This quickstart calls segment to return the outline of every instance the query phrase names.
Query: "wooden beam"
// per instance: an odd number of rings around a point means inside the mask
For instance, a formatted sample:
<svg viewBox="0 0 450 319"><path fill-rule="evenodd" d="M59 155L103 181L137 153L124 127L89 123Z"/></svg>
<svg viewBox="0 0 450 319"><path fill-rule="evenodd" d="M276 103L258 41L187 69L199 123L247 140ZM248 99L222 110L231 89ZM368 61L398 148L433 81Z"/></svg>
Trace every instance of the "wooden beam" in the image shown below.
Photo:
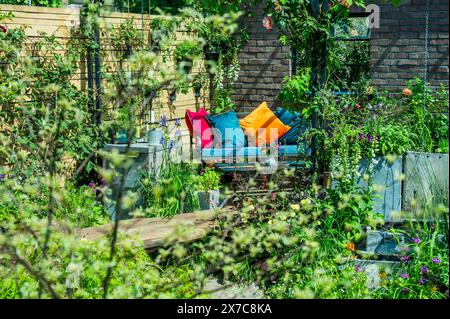
<svg viewBox="0 0 450 319"><path fill-rule="evenodd" d="M118 228L127 236L142 241L145 249L149 249L163 246L170 243L171 244L178 242L190 242L204 237L215 227L215 217L231 212L231 208L225 208L217 211L209 210L175 215L172 219L164 218L139 218L121 221ZM113 227L113 223L105 225L81 229L78 232L82 240L94 241L100 239L109 234ZM187 231L180 232L181 227L186 228Z"/></svg>

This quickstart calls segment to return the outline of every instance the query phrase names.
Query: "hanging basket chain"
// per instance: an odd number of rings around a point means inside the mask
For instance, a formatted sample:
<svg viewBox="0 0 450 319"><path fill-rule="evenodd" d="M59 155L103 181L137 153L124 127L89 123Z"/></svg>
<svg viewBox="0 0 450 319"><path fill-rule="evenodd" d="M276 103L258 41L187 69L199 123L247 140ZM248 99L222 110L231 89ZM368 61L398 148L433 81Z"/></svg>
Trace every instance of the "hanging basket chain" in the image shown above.
<svg viewBox="0 0 450 319"><path fill-rule="evenodd" d="M428 46L429 32L429 0L426 0L426 5L425 26L425 39L424 72L423 94L423 114L427 113L426 112L427 87L428 75L428 68L429 50ZM425 127L425 122L423 118L422 123L422 151L424 151L425 141L424 133Z"/></svg>

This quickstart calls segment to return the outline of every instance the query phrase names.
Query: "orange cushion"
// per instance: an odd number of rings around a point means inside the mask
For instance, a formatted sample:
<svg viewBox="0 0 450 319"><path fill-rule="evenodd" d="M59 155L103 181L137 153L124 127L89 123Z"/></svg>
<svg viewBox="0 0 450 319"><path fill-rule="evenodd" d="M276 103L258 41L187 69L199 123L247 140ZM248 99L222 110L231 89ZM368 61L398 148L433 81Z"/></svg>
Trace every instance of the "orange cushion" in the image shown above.
<svg viewBox="0 0 450 319"><path fill-rule="evenodd" d="M291 127L282 123L274 113L269 108L267 102L263 102L254 110L244 118L239 121L242 128L249 139L249 146L254 142L256 146L267 144L270 144L277 140L287 132Z"/></svg>

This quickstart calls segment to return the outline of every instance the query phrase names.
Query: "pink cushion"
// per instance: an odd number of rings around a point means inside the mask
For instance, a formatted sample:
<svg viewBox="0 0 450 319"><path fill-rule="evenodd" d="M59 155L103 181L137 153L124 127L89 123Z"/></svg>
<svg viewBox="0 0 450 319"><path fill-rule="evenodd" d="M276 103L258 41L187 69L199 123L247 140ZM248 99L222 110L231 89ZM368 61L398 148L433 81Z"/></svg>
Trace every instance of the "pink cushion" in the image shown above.
<svg viewBox="0 0 450 319"><path fill-rule="evenodd" d="M188 109L186 111L185 120L191 136L199 136L201 140L201 144L202 148L212 148L213 136L211 132L211 127L209 123L205 117L209 114L204 108L200 108L198 112L193 112Z"/></svg>

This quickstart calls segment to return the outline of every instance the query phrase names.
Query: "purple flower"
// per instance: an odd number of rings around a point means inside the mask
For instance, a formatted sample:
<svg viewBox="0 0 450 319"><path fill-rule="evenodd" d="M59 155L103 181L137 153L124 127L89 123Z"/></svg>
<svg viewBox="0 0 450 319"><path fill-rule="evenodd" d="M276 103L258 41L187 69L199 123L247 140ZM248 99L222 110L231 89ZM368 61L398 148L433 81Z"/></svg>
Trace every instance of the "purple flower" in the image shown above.
<svg viewBox="0 0 450 319"><path fill-rule="evenodd" d="M104 185L106 181L105 178L102 177L100 181L101 185Z"/></svg>
<svg viewBox="0 0 450 319"><path fill-rule="evenodd" d="M0 174L0 181L4 180L5 176L5 174Z"/></svg>
<svg viewBox="0 0 450 319"><path fill-rule="evenodd" d="M417 244L419 244L421 241L421 239L417 237L416 238L412 238L412 241Z"/></svg>
<svg viewBox="0 0 450 319"><path fill-rule="evenodd" d="M425 285L427 284L429 280L427 279L423 279L425 278L420 277L418 281L418 284L421 285Z"/></svg>
<svg viewBox="0 0 450 319"><path fill-rule="evenodd" d="M167 127L167 119L166 115L164 115L160 117L160 125L163 127Z"/></svg>
<svg viewBox="0 0 450 319"><path fill-rule="evenodd" d="M163 135L160 140L160 144L163 145L164 145L165 140Z"/></svg>
<svg viewBox="0 0 450 319"><path fill-rule="evenodd" d="M358 133L358 139L361 140L365 139L365 138L364 134L360 133Z"/></svg>
<svg viewBox="0 0 450 319"><path fill-rule="evenodd" d="M423 274L424 272L424 274L429 272L429 271L428 267L424 266L422 266L420 270Z"/></svg>
<svg viewBox="0 0 450 319"><path fill-rule="evenodd" d="M380 135L378 135L375 137L376 141L380 141L381 138Z"/></svg>
<svg viewBox="0 0 450 319"><path fill-rule="evenodd" d="M356 266L355 267L355 272L362 272L362 267L358 265Z"/></svg>
<svg viewBox="0 0 450 319"><path fill-rule="evenodd" d="M401 259L404 263L408 263L409 262L409 258L406 254L404 257L403 255Z"/></svg>
<svg viewBox="0 0 450 319"><path fill-rule="evenodd" d="M409 278L409 274L405 273L401 273L400 276L401 278L408 279Z"/></svg>
<svg viewBox="0 0 450 319"><path fill-rule="evenodd" d="M432 258L432 262L435 264L439 264L440 263L440 259L436 258Z"/></svg>
<svg viewBox="0 0 450 319"><path fill-rule="evenodd" d="M169 145L169 153L175 145L175 140L170 140Z"/></svg>
<svg viewBox="0 0 450 319"><path fill-rule="evenodd" d="M178 127L179 125L180 127L181 123L180 119L176 119L174 123L174 125Z"/></svg>
<svg viewBox="0 0 450 319"><path fill-rule="evenodd" d="M372 142L373 138L371 134L368 134L367 136L367 140L368 142Z"/></svg>
<svg viewBox="0 0 450 319"><path fill-rule="evenodd" d="M409 289L407 288L403 288L402 291L403 294L408 294L409 293Z"/></svg>

